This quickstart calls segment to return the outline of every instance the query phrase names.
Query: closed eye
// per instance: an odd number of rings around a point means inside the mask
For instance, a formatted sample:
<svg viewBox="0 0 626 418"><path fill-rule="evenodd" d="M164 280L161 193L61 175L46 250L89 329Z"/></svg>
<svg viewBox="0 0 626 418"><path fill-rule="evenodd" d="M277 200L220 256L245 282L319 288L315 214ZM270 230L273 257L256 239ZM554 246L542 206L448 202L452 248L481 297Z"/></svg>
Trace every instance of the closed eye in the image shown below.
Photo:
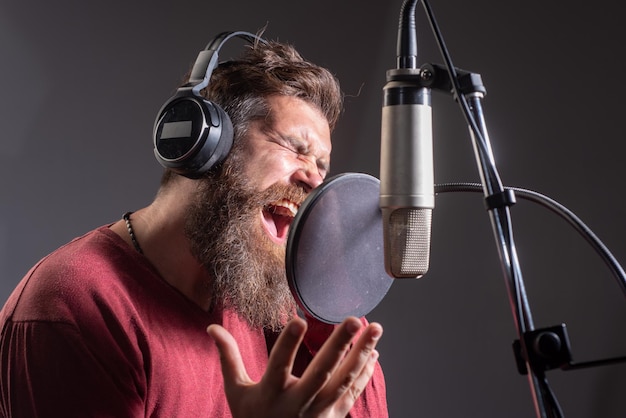
<svg viewBox="0 0 626 418"><path fill-rule="evenodd" d="M295 137L276 135L269 135L271 141L295 154L299 157L304 157L308 158L313 156L307 143ZM316 158L315 161L319 173L322 178L325 178L329 171L329 163L325 160Z"/></svg>

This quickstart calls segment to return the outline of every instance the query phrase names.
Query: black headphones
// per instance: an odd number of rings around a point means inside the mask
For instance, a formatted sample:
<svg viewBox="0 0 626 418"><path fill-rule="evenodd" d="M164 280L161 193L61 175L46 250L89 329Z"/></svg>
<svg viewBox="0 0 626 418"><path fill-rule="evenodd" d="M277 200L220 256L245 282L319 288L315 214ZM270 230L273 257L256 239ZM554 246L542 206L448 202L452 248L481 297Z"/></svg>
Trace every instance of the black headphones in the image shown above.
<svg viewBox="0 0 626 418"><path fill-rule="evenodd" d="M266 43L265 40L249 32L235 31L224 32L216 36L199 55L192 68L189 82L183 86L162 106L156 119L153 134L155 156L161 165L189 178L199 178L217 164L223 161L230 151L233 141L233 127L230 118L220 106L205 99L199 92L208 85L212 73L218 64L218 52L225 42L235 36L246 40L251 43L257 42Z"/></svg>

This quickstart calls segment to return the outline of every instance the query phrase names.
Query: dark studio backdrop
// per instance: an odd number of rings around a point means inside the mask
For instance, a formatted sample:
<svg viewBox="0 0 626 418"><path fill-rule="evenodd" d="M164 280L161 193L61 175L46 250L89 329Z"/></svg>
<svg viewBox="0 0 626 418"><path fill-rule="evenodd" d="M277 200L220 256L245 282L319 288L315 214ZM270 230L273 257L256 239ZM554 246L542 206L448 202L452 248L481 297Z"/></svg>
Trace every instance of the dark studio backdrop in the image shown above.
<svg viewBox="0 0 626 418"><path fill-rule="evenodd" d="M394 67L398 16L402 1L167 1L1 1L0 6L0 179L0 300L5 301L15 284L38 259L72 238L149 203L157 189L161 169L152 155L151 132L156 112L175 89L180 78L213 36L224 30L255 31L267 23L266 37L292 42L306 58L333 69L347 94L344 116L334 136L333 174L355 170L378 176L381 99L386 70ZM483 104L496 161L505 184L538 190L562 203L584 220L622 262L626 262L624 201L621 181L624 176L624 106L626 62L622 53L626 34L621 7L612 1L540 2L430 0L455 66L481 74L488 93ZM384 325L385 335L379 346L387 380L389 408L392 417L534 417L528 382L516 369L511 347L516 333L487 213L479 194L445 194L437 197L434 215L430 273L420 280L397 281L369 318ZM587 243L562 219L535 204L522 200L511 209L517 248L536 327L567 323L575 361L626 355L626 299L607 268ZM568 418L622 418L626 413L626 363L592 369L548 372L548 379ZM448 94L433 94L436 183L479 180L468 131L459 109ZM417 9L420 62L442 63L420 4ZM233 40L222 55L239 52L240 44Z"/></svg>

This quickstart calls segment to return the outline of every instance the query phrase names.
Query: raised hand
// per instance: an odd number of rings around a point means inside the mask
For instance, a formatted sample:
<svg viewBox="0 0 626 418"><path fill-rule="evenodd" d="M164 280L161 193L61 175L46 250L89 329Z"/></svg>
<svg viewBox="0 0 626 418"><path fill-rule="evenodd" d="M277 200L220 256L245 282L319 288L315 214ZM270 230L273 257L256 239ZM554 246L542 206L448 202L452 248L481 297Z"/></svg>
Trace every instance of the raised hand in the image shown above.
<svg viewBox="0 0 626 418"><path fill-rule="evenodd" d="M300 378L293 375L292 370L297 351L306 331L306 322L299 318L291 320L279 336L270 354L267 369L260 382L254 382L249 378L240 355L238 345L229 332L219 325L210 325L207 330L215 341L220 355L227 399L234 418L262 417L345 417L372 376L378 355L375 347L382 334L382 327L375 322L362 329L362 324L358 318L350 317L343 321L334 331L316 355ZM355 342L351 341L360 332L359 338Z"/></svg>

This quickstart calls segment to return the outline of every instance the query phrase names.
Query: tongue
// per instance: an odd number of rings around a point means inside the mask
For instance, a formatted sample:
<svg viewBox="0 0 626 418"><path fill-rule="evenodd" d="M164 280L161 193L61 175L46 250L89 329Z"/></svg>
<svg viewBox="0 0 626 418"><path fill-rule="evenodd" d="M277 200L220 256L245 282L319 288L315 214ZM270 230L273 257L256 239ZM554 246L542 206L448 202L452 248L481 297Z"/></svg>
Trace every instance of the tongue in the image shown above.
<svg viewBox="0 0 626 418"><path fill-rule="evenodd" d="M291 224L292 218L291 216L286 216L278 214L273 214L272 217L275 225L276 231L276 235L278 238L285 239L287 236L289 225Z"/></svg>
<svg viewBox="0 0 626 418"><path fill-rule="evenodd" d="M286 239L289 227L293 219L289 210L284 208L278 207L273 207L268 211L264 211L264 216L265 222L268 228L269 232L279 239Z"/></svg>

